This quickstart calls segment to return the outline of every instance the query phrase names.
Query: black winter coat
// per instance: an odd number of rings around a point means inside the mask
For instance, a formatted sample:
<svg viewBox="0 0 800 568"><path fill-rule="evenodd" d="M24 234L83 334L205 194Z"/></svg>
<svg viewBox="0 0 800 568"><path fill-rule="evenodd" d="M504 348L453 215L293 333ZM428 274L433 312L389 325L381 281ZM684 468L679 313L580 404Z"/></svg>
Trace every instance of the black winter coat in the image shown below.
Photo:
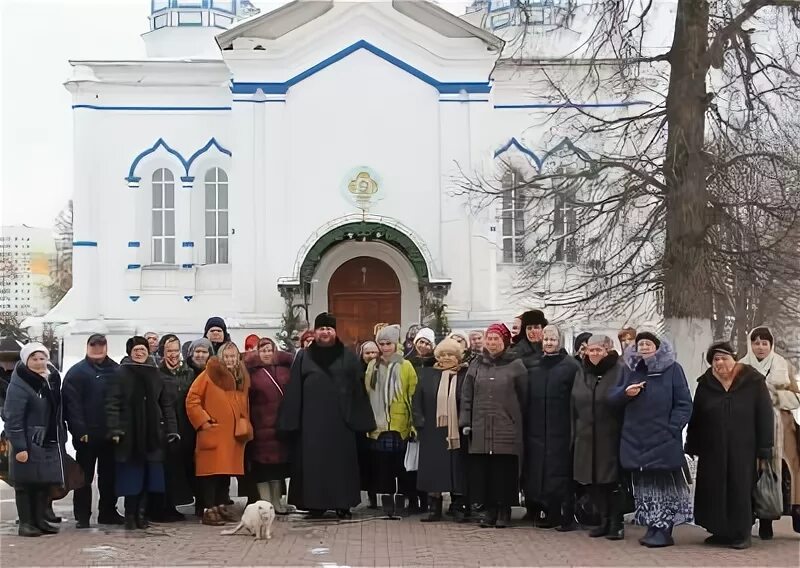
<svg viewBox="0 0 800 568"><path fill-rule="evenodd" d="M105 409L106 391L109 379L117 370L119 366L113 359L107 358L100 364L96 364L87 357L70 368L65 377L63 388L65 418L73 439L73 445L77 445L83 436L88 435L89 444L96 444L105 443L107 430Z"/></svg>
<svg viewBox="0 0 800 568"><path fill-rule="evenodd" d="M58 372L53 366L47 380L27 368L23 363L19 362L13 372L4 403L5 429L11 448L9 459L9 478L15 485L30 484L41 484L64 485L64 465L66 429L63 419L61 399L61 380ZM15 454L22 451L28 451L28 459L24 464L16 461Z"/></svg>
<svg viewBox="0 0 800 568"><path fill-rule="evenodd" d="M523 475L526 499L543 504L565 501L571 491L572 481L571 414L571 395L574 381L579 369L577 362L563 348L557 354L544 354L537 364L528 370L528 394L525 406L525 464Z"/></svg>
<svg viewBox="0 0 800 568"><path fill-rule="evenodd" d="M699 457L695 493L695 522L716 536L740 537L749 534L753 523L751 493L757 478L757 458L769 458L774 444L773 421L774 417L770 396L763 376L749 365L737 365L738 374L727 392L710 369L698 379L693 411L687 430L686 453Z"/></svg>
<svg viewBox="0 0 800 568"><path fill-rule="evenodd" d="M524 337L524 332L521 340L509 349L510 353L515 357L521 359L527 369L531 368L538 364L539 360L542 358L543 352L541 343L530 343L526 337Z"/></svg>
<svg viewBox="0 0 800 568"><path fill-rule="evenodd" d="M572 392L573 450L573 479L581 484L609 484L618 482L620 478L619 451L622 420L622 413L620 409L610 404L607 399L609 389L616 385L622 372L622 363L617 353L613 351L595 366L585 358L575 379Z"/></svg>
<svg viewBox="0 0 800 568"><path fill-rule="evenodd" d="M115 449L116 462L138 461L147 461L154 462L163 461L167 434L177 434L177 424L173 391L167 386L157 368L149 357L146 364L137 364L125 359L109 382L107 393L106 408L109 439L117 435L120 439Z"/></svg>

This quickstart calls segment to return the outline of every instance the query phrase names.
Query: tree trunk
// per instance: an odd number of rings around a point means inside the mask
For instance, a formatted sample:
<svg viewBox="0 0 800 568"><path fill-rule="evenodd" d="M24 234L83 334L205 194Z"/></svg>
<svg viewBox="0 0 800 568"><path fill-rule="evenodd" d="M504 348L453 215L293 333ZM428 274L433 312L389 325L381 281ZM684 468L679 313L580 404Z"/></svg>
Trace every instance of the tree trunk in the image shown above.
<svg viewBox="0 0 800 568"><path fill-rule="evenodd" d="M668 134L666 156L663 170L666 186L666 238L663 265L665 317L669 335L674 338L678 355L690 379L699 376L703 363L703 354L711 338L711 291L709 286L707 233L709 216L704 157L704 132L707 97L705 81L707 68L704 58L708 42L709 4L704 0L679 0L670 59L671 71L667 101L667 122Z"/></svg>

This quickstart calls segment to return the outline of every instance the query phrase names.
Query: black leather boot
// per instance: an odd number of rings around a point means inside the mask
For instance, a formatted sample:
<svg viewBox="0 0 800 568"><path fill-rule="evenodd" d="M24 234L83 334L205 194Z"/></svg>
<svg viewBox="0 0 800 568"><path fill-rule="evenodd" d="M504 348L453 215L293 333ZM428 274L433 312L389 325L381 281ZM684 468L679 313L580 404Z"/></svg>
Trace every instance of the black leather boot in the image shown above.
<svg viewBox="0 0 800 568"><path fill-rule="evenodd" d="M498 518L498 510L496 506L487 506L480 523L481 528L488 528L493 527L496 525Z"/></svg>
<svg viewBox="0 0 800 568"><path fill-rule="evenodd" d="M135 519L136 525L138 529L147 529L150 525L147 518L146 509L146 504L147 498L145 494L139 496L138 501L138 506L136 510L136 515Z"/></svg>
<svg viewBox="0 0 800 568"><path fill-rule="evenodd" d="M33 496L26 486L15 488L15 498L19 519L18 535L26 537L37 537L42 535L42 531L35 525L32 502Z"/></svg>
<svg viewBox="0 0 800 568"><path fill-rule="evenodd" d="M601 524L588 532L588 536L592 538L604 537L609 534L609 530L610 520L606 513L601 518Z"/></svg>
<svg viewBox="0 0 800 568"><path fill-rule="evenodd" d="M137 527L136 520L138 512L138 496L126 496L124 499L124 525L126 530L135 530Z"/></svg>
<svg viewBox="0 0 800 568"><path fill-rule="evenodd" d="M507 506L503 506L498 508L497 521L496 519L495 527L499 529L506 528L510 525L511 508Z"/></svg>
<svg viewBox="0 0 800 568"><path fill-rule="evenodd" d="M392 495L381 495L381 504L382 510L385 516L390 518L394 517L395 513L395 503Z"/></svg>
<svg viewBox="0 0 800 568"><path fill-rule="evenodd" d="M394 502L395 514L401 517L405 517L409 516L409 510L406 504L406 496L401 494L395 494L394 498Z"/></svg>
<svg viewBox="0 0 800 568"><path fill-rule="evenodd" d="M619 491L615 491L612 495L610 505L610 520L608 533L605 537L609 540L624 540L624 499L622 495Z"/></svg>
<svg viewBox="0 0 800 568"><path fill-rule="evenodd" d="M60 516L56 516L53 510L52 501L49 497L45 491L45 503L44 518L47 522L52 523L61 523L62 519Z"/></svg>
<svg viewBox="0 0 800 568"><path fill-rule="evenodd" d="M761 540L772 540L774 536L773 528L771 520L759 519L759 536Z"/></svg>
<svg viewBox="0 0 800 568"><path fill-rule="evenodd" d="M443 506L443 499L441 496L437 497L432 497L428 496L428 506L429 514L421 519L421 522L437 522L442 520Z"/></svg>
<svg viewBox="0 0 800 568"><path fill-rule="evenodd" d="M59 532L59 528L48 523L45 519L45 511L49 500L46 488L39 488L35 493L31 493L31 500L33 508L33 515L32 524L42 531L43 534L56 534Z"/></svg>

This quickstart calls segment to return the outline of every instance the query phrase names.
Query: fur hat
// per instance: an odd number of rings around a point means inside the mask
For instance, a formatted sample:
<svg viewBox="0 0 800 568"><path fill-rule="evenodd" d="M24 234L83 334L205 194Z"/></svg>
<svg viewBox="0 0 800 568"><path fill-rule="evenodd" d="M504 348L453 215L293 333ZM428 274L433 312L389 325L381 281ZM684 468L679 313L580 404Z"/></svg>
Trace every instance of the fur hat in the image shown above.
<svg viewBox="0 0 800 568"><path fill-rule="evenodd" d="M592 334L588 332L583 332L578 334L575 339L573 344L574 350L575 354L579 352L581 346L589 340L592 336Z"/></svg>
<svg viewBox="0 0 800 568"><path fill-rule="evenodd" d="M438 344L435 349L434 354L437 359L441 357L442 354L449 353L455 355L460 362L463 356L464 350L462 346L454 339L448 337Z"/></svg>
<svg viewBox="0 0 800 568"><path fill-rule="evenodd" d="M36 342L29 342L22 347L20 351L20 359L23 364L27 365L27 361L34 353L38 352L42 352L49 361L50 356L49 351L42 343Z"/></svg>
<svg viewBox="0 0 800 568"><path fill-rule="evenodd" d="M148 340L141 336L133 336L127 340L126 345L126 352L129 357L132 351L135 346L141 345L147 348L149 354L149 345Z"/></svg>
<svg viewBox="0 0 800 568"><path fill-rule="evenodd" d="M207 338L203 337L192 341L187 350L187 359L191 359L193 357L195 350L199 347L204 347L209 351L209 355L213 355L213 345Z"/></svg>
<svg viewBox="0 0 800 568"><path fill-rule="evenodd" d="M609 336L602 334L592 334L586 342L588 346L596 345L600 345L608 349L613 349L613 340Z"/></svg>
<svg viewBox="0 0 800 568"><path fill-rule="evenodd" d="M222 330L227 340L228 336L228 332L226 324L223 318L219 317L210 317L207 321L204 328L204 337L206 336L211 328L218 328Z"/></svg>
<svg viewBox="0 0 800 568"><path fill-rule="evenodd" d="M648 340L654 343L657 349L661 346L661 341L654 333L647 331L643 331L636 334L635 341L637 345L640 340Z"/></svg>
<svg viewBox="0 0 800 568"><path fill-rule="evenodd" d="M709 364L711 364L715 353L723 353L729 355L735 359L736 359L736 354L734 349L730 343L726 341L719 341L712 344L707 351L706 355L706 359Z"/></svg>
<svg viewBox="0 0 800 568"><path fill-rule="evenodd" d="M336 329L336 318L331 314L327 312L322 312L316 316L314 323L314 330L318 329L322 327L327 327L331 328Z"/></svg>
<svg viewBox="0 0 800 568"><path fill-rule="evenodd" d="M526 327L530 325L538 325L543 328L548 325L548 321L544 314L541 310L536 309L534 310L529 310L521 314L519 318L521 321L521 331L524 332Z"/></svg>
<svg viewBox="0 0 800 568"><path fill-rule="evenodd" d="M451 339L459 339L463 340L465 344L467 349L468 349L470 345L470 341L469 337L467 333L462 331L452 331L447 337Z"/></svg>
<svg viewBox="0 0 800 568"><path fill-rule="evenodd" d="M375 341L378 343L387 341L395 344L400 342L401 330L400 325L394 324L384 327L378 331Z"/></svg>
<svg viewBox="0 0 800 568"><path fill-rule="evenodd" d="M490 333L496 333L501 336L506 347L508 347L511 341L511 333L507 326L503 323L496 323L489 326L484 334L487 335Z"/></svg>
<svg viewBox="0 0 800 568"><path fill-rule="evenodd" d="M421 339L428 341L433 347L435 344L435 332L431 329L427 327L424 327L419 330L414 338L413 344L415 345Z"/></svg>

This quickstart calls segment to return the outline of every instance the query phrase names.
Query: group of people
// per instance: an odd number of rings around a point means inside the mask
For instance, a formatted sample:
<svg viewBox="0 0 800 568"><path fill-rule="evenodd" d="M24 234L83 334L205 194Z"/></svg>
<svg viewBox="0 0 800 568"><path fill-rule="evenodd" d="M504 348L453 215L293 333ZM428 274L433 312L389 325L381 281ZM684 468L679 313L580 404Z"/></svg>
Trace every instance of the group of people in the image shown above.
<svg viewBox="0 0 800 568"><path fill-rule="evenodd" d="M754 520L752 492L760 471L773 471L790 481L785 510L800 533L800 438L797 418L800 390L768 327L758 327L750 333L748 354L739 361L730 343L716 342L707 349L709 368L698 380L694 399L670 341L656 333L625 328L618 335L621 352L607 334L578 334L571 353L562 345L562 332L537 309L520 314L511 329L499 322L483 330L437 337L430 328L414 326L402 337L400 325L377 324L374 339L351 351L337 338L335 317L323 312L310 330L297 337L296 352L281 351L272 339L249 336L241 353L221 318L209 318L202 338L182 344L175 334L135 336L127 341L127 356L118 364L108 357L106 338L98 333L88 338L86 358L67 372L63 385L41 344L27 344L13 375L4 406L4 419L12 448L11 477L16 493L21 536L55 532L48 513L47 487L64 483L64 446L68 427L87 483L75 491L74 510L78 528L90 527L92 482L96 465L100 498L97 522L144 528L149 522L183 519L176 506L193 503L202 523L217 526L234 520L229 493L230 477L237 476L241 495L271 501L279 514L288 511L284 501L318 519L330 511L347 520L366 490L369 508L381 508L388 519L423 512L423 522L476 520L483 527L506 528L511 522L511 507L524 503L527 520L536 527L570 531L582 524L594 524L588 536L624 539L623 515L630 512L648 530L639 543L652 548L673 545L672 527L692 520L712 533L706 543L747 549ZM686 456L698 458L694 503L688 486L694 482ZM771 539L773 519L759 519L759 536ZM117 497L124 497L124 518L116 511Z"/></svg>

